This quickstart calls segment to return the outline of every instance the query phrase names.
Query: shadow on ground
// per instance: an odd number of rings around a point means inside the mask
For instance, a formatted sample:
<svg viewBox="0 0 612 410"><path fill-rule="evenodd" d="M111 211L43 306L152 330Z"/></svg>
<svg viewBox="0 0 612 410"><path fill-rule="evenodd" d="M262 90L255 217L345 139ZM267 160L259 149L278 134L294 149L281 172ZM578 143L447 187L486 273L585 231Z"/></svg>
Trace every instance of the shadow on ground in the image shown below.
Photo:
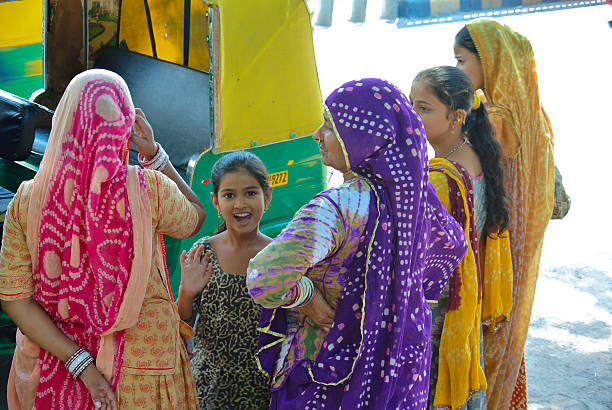
<svg viewBox="0 0 612 410"><path fill-rule="evenodd" d="M526 360L528 380L529 409L612 409L612 271L587 267L561 267L549 269L540 274L526 348Z"/></svg>

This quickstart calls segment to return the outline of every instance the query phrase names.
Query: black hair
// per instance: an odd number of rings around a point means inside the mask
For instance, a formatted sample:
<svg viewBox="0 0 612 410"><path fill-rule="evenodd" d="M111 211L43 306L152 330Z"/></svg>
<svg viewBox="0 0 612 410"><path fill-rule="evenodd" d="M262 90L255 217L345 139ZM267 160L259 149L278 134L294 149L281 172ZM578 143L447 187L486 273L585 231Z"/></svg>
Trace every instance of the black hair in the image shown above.
<svg viewBox="0 0 612 410"><path fill-rule="evenodd" d="M211 172L211 177L214 197L218 197L218 193L221 180L228 173L241 170L245 171L255 178L265 194L270 187L270 183L267 169L259 157L254 154L247 151L235 151L221 157L213 166ZM216 234L226 230L225 220L221 222L215 233Z"/></svg>
<svg viewBox="0 0 612 410"><path fill-rule="evenodd" d="M466 25L464 25L462 29L456 34L455 39L455 44L466 49L471 52L479 56L476 46Z"/></svg>
<svg viewBox="0 0 612 410"><path fill-rule="evenodd" d="M507 229L509 218L506 195L503 185L503 171L501 165L502 154L500 144L494 139L494 131L486 109L482 103L477 109L472 110L474 98L474 88L468 76L461 70L455 67L447 66L439 66L420 72L415 79L424 82L430 89L449 110L449 114L459 109L465 110L467 114L465 123L462 127L462 132L468 139L479 158L484 172L486 187L487 218L484 227L485 235L491 235L496 232L500 234Z"/></svg>

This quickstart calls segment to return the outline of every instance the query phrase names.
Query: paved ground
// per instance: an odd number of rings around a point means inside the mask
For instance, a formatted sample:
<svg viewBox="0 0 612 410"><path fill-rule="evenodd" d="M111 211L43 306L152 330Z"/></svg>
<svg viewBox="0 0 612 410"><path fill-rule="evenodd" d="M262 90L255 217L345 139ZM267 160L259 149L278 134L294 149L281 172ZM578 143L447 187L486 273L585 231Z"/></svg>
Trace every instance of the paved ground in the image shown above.
<svg viewBox="0 0 612 410"><path fill-rule="evenodd" d="M564 221L551 221L546 235L530 330L526 347L528 386L530 409L612 409L612 247L610 237L612 223L609 218L612 184L606 176L612 150L612 31L607 22L612 19L612 6L597 6L586 8L509 17L500 20L530 38L536 55L542 100L551 119L555 133L555 159L563 174L565 186L572 198L572 209ZM367 76L386 77L408 93L412 79L420 70L435 65L454 64L452 50L454 36L463 23L399 29L392 25L382 23L371 17L377 11L368 4L368 18L362 27L339 21L350 13L340 8L336 11L331 29L315 29L315 46L323 96L346 80Z"/></svg>

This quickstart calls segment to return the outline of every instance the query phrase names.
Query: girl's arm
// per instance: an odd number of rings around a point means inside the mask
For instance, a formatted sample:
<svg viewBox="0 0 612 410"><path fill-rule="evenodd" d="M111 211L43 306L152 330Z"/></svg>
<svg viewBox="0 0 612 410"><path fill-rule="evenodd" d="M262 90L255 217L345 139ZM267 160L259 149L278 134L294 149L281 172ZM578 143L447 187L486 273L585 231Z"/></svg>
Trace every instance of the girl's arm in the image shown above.
<svg viewBox="0 0 612 410"><path fill-rule="evenodd" d="M180 318L191 326L193 326L195 321L195 313L193 310L193 302L195 298L202 291L209 281L212 274L212 264L210 263L211 251L207 251L203 259L202 254L204 249L204 245L192 247L188 254L183 250L180 260L181 270L181 280L177 304Z"/></svg>

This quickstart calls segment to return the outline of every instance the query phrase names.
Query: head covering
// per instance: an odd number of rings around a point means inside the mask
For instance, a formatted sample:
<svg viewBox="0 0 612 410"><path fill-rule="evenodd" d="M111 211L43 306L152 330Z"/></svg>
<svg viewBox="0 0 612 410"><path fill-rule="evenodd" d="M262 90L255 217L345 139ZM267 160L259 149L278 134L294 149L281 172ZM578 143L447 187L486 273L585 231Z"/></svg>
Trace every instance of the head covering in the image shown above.
<svg viewBox="0 0 612 410"><path fill-rule="evenodd" d="M539 96L538 83L534 54L529 40L509 27L492 20L479 20L466 25L477 49L482 66L485 86L484 90L488 105L487 110L491 116L499 115L516 131L519 138L519 146L511 150L505 148L507 155L512 156L520 150L520 145L526 142L522 136L532 134L541 135L544 142L552 145L552 133L548 119L542 108ZM533 146L527 146L522 155L529 157L538 153Z"/></svg>
<svg viewBox="0 0 612 410"><path fill-rule="evenodd" d="M488 108L491 120L496 125L496 136L501 141L506 157L504 179L505 188L509 201L509 214L513 275L512 310L509 322L504 323L494 332L485 331L484 342L488 386L487 395L487 405L492 408L526 407L526 392L525 379L519 376L519 370L523 365L523 356L539 268L539 259L545 230L552 213L554 185L553 139L550 122L540 103L534 54L529 40L509 27L493 21L481 20L466 25L478 52L483 70Z"/></svg>
<svg viewBox="0 0 612 410"><path fill-rule="evenodd" d="M151 221L150 206L142 171L134 167L127 167L125 154L134 117L134 109L127 86L121 77L106 70L90 70L77 75L69 84L55 112L48 144L38 173L34 178L28 212L27 242L32 258L35 299L60 329L80 346L87 349L97 361L98 367L116 388L122 361L125 329L136 324L150 268L151 250ZM91 408L93 404L83 382L72 377L57 358L41 350L39 361L41 372L36 404L44 408L51 402L73 408Z"/></svg>
<svg viewBox="0 0 612 410"><path fill-rule="evenodd" d="M371 189L370 214L356 255L348 272L353 272L338 303L335 320L315 361L307 364L310 384L300 396L301 405L322 409L325 404L340 404L342 408L402 408L423 407L427 400L429 377L429 343L432 316L424 298L438 297L450 275L465 254L466 246L461 227L446 212L429 183L425 132L421 121L402 92L384 80L369 78L346 83L330 94L325 103L351 171L364 178ZM340 391L327 392L334 386L339 386Z"/></svg>

